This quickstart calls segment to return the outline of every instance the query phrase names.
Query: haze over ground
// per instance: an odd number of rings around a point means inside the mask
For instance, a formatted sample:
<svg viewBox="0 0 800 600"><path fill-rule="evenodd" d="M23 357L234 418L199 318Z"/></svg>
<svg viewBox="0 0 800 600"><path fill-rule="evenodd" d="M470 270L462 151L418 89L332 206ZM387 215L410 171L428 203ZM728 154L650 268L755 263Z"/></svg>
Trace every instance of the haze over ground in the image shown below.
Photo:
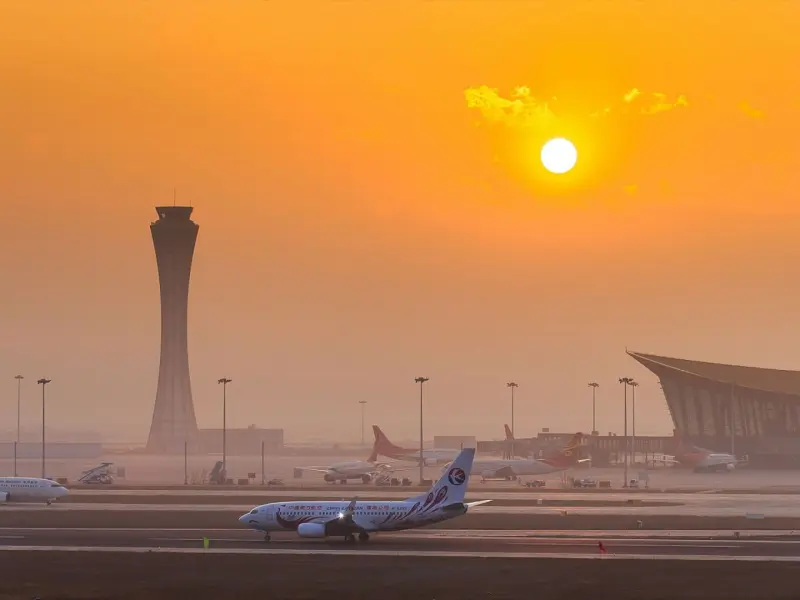
<svg viewBox="0 0 800 600"><path fill-rule="evenodd" d="M156 204L191 203L200 228L190 294L190 358L195 406L200 427L220 426L220 377L230 376L228 424L285 427L288 441L318 436L356 440L360 434L359 400L368 400L367 418L398 438L415 436L418 415L417 375L428 376L427 432L499 437L509 416L507 381L517 380L516 429L522 437L547 426L560 432L591 429L590 380L599 381L598 430L621 430L621 376L638 377L637 434L669 433L670 420L654 378L624 354L624 348L689 358L784 368L800 365L794 325L800 300L797 186L798 153L797 24L800 5L790 2L488 2L126 2L4 3L0 9L0 281L0 413L9 424L15 417L15 373L26 375L23 423L34 429L39 418L35 379L50 377L48 416L62 428L105 428L127 438L145 439L155 397L159 336L158 280L148 226ZM538 131L490 121L465 102L465 91L484 85L506 98L523 85L537 98L558 98L563 124L586 168L570 187L538 176ZM689 106L655 115L610 116L600 125L585 118L634 89L688 98Z"/></svg>

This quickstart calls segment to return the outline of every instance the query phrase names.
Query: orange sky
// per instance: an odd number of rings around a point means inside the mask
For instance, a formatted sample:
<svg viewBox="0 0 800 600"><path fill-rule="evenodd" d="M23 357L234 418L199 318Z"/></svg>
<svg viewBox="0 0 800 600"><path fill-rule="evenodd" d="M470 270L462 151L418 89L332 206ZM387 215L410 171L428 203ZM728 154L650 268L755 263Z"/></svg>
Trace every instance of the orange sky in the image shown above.
<svg viewBox="0 0 800 600"><path fill-rule="evenodd" d="M3 422L14 422L15 373L25 374L28 402L34 403L33 380L50 376L51 419L64 427L99 428L102 418L132 439L144 439L151 418L158 364L158 282L148 226L158 203L193 203L199 230L190 301L190 361L199 425L219 424L218 377L231 376L229 423L286 427L288 440L323 435L355 440L360 432L357 400L368 399L368 421L381 423L392 437L413 437L417 420L415 375L430 376L427 424L430 432L500 437L507 412L505 381L518 380L517 432L525 436L546 425L558 430L590 429L589 380L600 381L599 429L620 429L620 375L640 377L637 433L664 433L671 429L655 380L624 355L624 348L694 358L790 368L800 364L795 326L800 297L797 187L800 96L797 83L799 3L771 0L524 2L501 0L378 2L217 0L36 2L7 0L0 5L0 376L7 382L0 400ZM559 126L578 144L580 170L557 182L542 179L537 162L540 131L489 122L465 103L465 89L487 85L507 97L520 85L539 98L557 97L563 111ZM587 121L586 114L612 104L632 88L689 98L682 112ZM30 404L22 421L34 428L39 410ZM761 119L742 109L744 103L764 113Z"/></svg>

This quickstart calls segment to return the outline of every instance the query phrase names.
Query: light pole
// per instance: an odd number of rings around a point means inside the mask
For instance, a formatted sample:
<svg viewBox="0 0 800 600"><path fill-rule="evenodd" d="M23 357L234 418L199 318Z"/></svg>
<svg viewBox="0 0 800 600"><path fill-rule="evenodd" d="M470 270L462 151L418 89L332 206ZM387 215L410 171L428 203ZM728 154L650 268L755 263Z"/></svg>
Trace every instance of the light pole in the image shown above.
<svg viewBox="0 0 800 600"><path fill-rule="evenodd" d="M628 487L628 464L629 444L627 428L627 386L633 381L632 378L624 377L619 379L619 383L624 385L624 487Z"/></svg>
<svg viewBox="0 0 800 600"><path fill-rule="evenodd" d="M223 384L223 419L222 442L222 464L223 462L222 470L224 474L223 476L226 481L227 479L227 465L226 461L227 451L226 434L227 430L226 417L226 386L233 381L229 378L218 378L218 384Z"/></svg>
<svg viewBox="0 0 800 600"><path fill-rule="evenodd" d="M734 412L735 398L735 384L731 382L730 416L730 423L731 437L730 441L731 445L731 454L735 459L735 416Z"/></svg>
<svg viewBox="0 0 800 600"><path fill-rule="evenodd" d="M511 431L512 435L511 446L510 450L511 454L510 458L513 459L515 456L514 452L515 436L514 410L515 390L518 386L519 387L517 383L512 381L507 383L507 387L511 389Z"/></svg>
<svg viewBox="0 0 800 600"><path fill-rule="evenodd" d="M363 447L365 443L365 437L364 433L365 423L365 406L368 402L366 400L362 400L357 402L361 405L361 446Z"/></svg>
<svg viewBox="0 0 800 600"><path fill-rule="evenodd" d="M631 380L629 384L632 389L632 438L631 442L632 464L636 466L636 440L635 417L635 397L636 387L640 386L635 380Z"/></svg>
<svg viewBox="0 0 800 600"><path fill-rule="evenodd" d="M21 382L25 377L19 374L14 377L17 381L17 418L16 441L14 455L14 476L16 477L18 473L17 468L17 459L18 445L20 441L20 425L21 403Z"/></svg>
<svg viewBox="0 0 800 600"><path fill-rule="evenodd" d="M592 435L597 435L596 422L596 390L599 386L599 384L595 382L592 382L587 385L592 388Z"/></svg>
<svg viewBox="0 0 800 600"><path fill-rule="evenodd" d="M45 436L45 386L52 381L45 378L41 378L36 383L42 385L42 437L41 460L41 477L46 479L45 470L45 451L46 445Z"/></svg>
<svg viewBox="0 0 800 600"><path fill-rule="evenodd" d="M423 443L423 386L425 382L429 381L429 378L423 377L417 377L414 381L419 384L420 388L420 427L419 450L419 466L420 486L424 480L424 471L423 473L424 466Z"/></svg>

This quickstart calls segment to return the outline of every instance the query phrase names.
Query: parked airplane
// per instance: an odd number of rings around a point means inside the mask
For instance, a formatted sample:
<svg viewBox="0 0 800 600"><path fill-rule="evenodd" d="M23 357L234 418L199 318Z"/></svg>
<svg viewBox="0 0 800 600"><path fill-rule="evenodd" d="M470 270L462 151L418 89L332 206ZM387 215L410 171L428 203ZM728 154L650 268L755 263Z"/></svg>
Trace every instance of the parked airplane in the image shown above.
<svg viewBox="0 0 800 600"><path fill-rule="evenodd" d="M269 542L271 531L296 531L299 536L305 538L324 538L332 536L344 536L345 541L353 542L357 533L360 541L368 541L371 533L406 530L448 520L464 514L472 507L489 502L483 501L464 503L464 498L475 453L475 449L467 448L460 452L449 469L428 492L402 501L353 500L349 502L309 501L271 503L258 506L239 518L240 523L264 533L265 540Z"/></svg>
<svg viewBox="0 0 800 600"><path fill-rule="evenodd" d="M418 464L420 460L420 449L416 449L402 448L392 443L377 425L373 425L373 429L375 440L372 454L368 460L376 460L378 456L385 456L393 459L405 461L412 461ZM426 466L433 466L442 462L448 462L454 460L461 450L455 449L423 449L422 454L422 458Z"/></svg>
<svg viewBox="0 0 800 600"><path fill-rule="evenodd" d="M737 466L745 464L745 461L739 461L734 455L727 453L719 453L699 447L690 442L684 440L678 431L674 429L674 437L676 441L675 455L665 455L658 459L668 463L677 464L691 468L696 472L724 472L734 470Z"/></svg>
<svg viewBox="0 0 800 600"><path fill-rule="evenodd" d="M488 479L511 479L515 477L540 475L563 471L577 464L590 462L590 458L579 458L582 434L577 432L565 448L554 451L544 458L536 459L482 459L473 461L472 474L479 474L484 481Z"/></svg>
<svg viewBox="0 0 800 600"><path fill-rule="evenodd" d="M371 459L368 461L355 461L335 463L329 466L321 466L299 467L297 469L303 471L311 471L324 473L323 478L326 482L339 482L343 484L350 479L360 479L364 484L368 484L374 479L381 475L388 475L398 471L409 470L412 468L396 468L392 465L387 463L378 463Z"/></svg>
<svg viewBox="0 0 800 600"><path fill-rule="evenodd" d="M17 502L45 502L49 505L56 499L66 496L69 492L63 485L48 479L21 477L0 477L0 503Z"/></svg>

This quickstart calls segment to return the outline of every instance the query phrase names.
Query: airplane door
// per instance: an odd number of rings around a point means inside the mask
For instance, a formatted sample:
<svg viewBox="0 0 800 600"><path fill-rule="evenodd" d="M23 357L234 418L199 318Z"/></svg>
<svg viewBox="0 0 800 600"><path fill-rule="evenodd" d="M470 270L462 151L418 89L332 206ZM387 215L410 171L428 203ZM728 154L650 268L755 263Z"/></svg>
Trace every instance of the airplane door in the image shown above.
<svg viewBox="0 0 800 600"><path fill-rule="evenodd" d="M265 509L265 513L264 518L267 523L275 523L275 514L276 510L274 506L266 506Z"/></svg>

